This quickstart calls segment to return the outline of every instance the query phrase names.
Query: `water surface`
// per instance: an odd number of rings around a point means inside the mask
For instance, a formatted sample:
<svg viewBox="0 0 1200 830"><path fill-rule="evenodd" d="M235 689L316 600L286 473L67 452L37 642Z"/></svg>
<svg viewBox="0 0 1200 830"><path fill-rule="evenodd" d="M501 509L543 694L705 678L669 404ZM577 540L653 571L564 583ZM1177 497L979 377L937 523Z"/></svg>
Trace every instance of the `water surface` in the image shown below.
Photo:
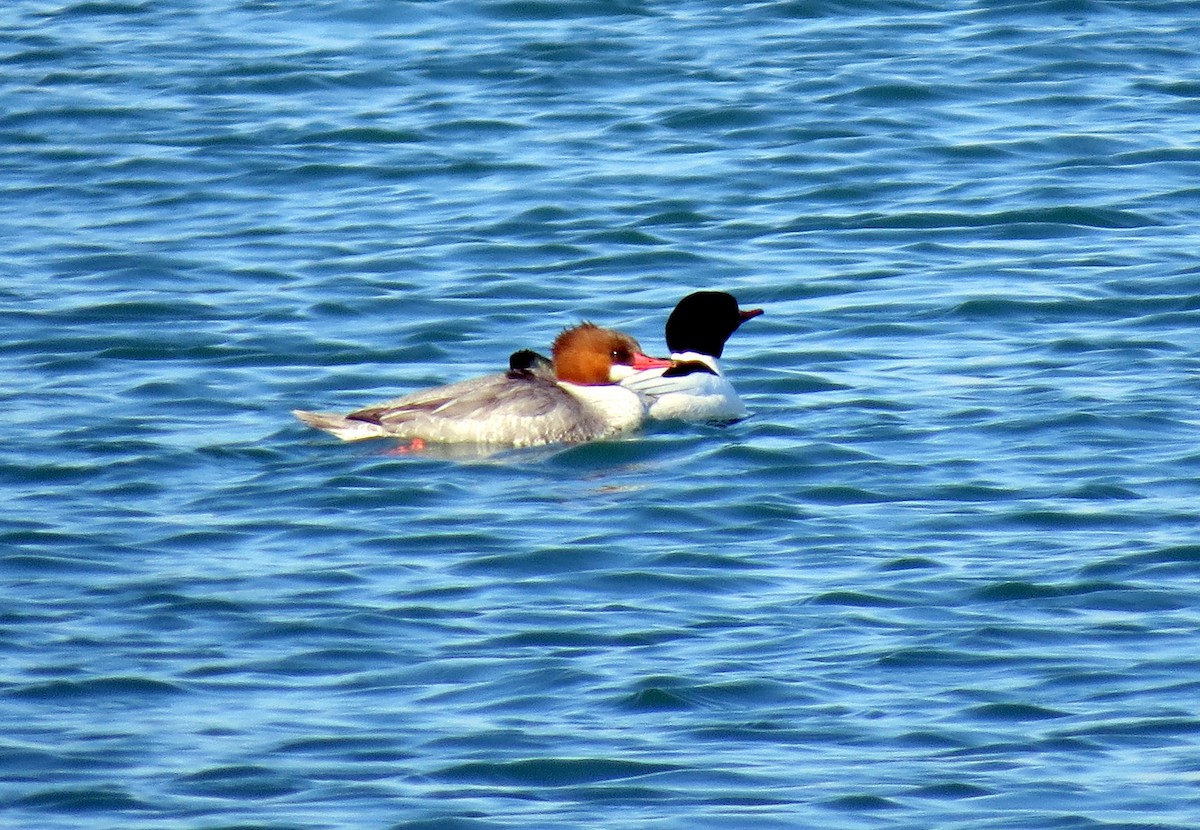
<svg viewBox="0 0 1200 830"><path fill-rule="evenodd" d="M5 414L0 432L0 810L5 828L797 828L1195 828L1200 822L1198 446L1200 83L1200 20L1184 2L478 2L15 2L0 10L0 388ZM725 361L753 416L731 427L661 424L624 440L483 458L389 455L387 443L343 445L289 419L292 407L342 409L499 368L515 347L544 347L562 327L585 318L625 328L658 353L666 313L697 288L721 288L766 311L731 340Z"/></svg>

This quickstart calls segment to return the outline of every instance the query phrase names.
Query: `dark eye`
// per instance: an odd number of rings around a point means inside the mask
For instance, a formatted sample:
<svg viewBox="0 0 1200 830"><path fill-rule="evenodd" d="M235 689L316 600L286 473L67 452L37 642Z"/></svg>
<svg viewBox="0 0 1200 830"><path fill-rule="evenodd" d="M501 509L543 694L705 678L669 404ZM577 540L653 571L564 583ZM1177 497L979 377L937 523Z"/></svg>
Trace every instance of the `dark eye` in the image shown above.
<svg viewBox="0 0 1200 830"><path fill-rule="evenodd" d="M627 362L631 359L631 355L629 351L623 347L621 348L612 349L611 355L614 361L614 362L621 363Z"/></svg>

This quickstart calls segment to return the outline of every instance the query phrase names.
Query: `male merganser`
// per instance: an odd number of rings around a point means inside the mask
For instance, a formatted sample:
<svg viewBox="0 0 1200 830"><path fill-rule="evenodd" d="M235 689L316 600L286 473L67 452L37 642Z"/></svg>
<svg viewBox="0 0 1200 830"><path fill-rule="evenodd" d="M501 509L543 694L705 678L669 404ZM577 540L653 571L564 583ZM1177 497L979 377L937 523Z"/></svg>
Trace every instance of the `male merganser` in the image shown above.
<svg viewBox="0 0 1200 830"><path fill-rule="evenodd" d="M730 421L746 417L747 410L731 384L724 376L717 362L729 337L747 320L762 314L762 309L740 309L735 298L726 292L700 291L688 295L679 302L669 317L665 327L665 338L673 364L670 368L640 371L622 380L622 385L646 397L649 401L648 416L654 419Z"/></svg>
<svg viewBox="0 0 1200 830"><path fill-rule="evenodd" d="M416 449L426 441L527 447L555 443L573 443L609 437L637 428L645 418L646 404L636 392L616 384L618 380L640 370L670 366L670 361L647 357L632 336L586 323L562 332L553 343L553 375L534 352L516 352L510 359L509 372L472 379L417 392L344 415L296 410L293 414L303 422L347 441L385 437L412 439Z"/></svg>

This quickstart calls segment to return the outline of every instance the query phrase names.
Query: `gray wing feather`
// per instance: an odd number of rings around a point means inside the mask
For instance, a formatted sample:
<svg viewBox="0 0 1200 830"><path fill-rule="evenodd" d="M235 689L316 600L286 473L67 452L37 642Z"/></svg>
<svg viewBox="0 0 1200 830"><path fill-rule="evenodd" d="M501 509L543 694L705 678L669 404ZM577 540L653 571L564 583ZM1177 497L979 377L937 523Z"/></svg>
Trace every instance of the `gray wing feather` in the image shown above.
<svg viewBox="0 0 1200 830"><path fill-rule="evenodd" d="M502 410L518 417L537 417L545 414L553 408L556 399L569 399L570 396L553 383L534 377L522 378L516 381L503 373L468 380L420 391L352 412L346 418L384 424L399 423L423 416L451 419L477 416L481 410ZM530 395L531 387L537 387L542 394Z"/></svg>
<svg viewBox="0 0 1200 830"><path fill-rule="evenodd" d="M444 441L484 440L497 443L530 444L586 440L602 432L605 426L573 396L553 381L536 374L514 375L510 373L482 377L421 391L352 412L346 418L380 425L387 433L399 436L418 436Z"/></svg>

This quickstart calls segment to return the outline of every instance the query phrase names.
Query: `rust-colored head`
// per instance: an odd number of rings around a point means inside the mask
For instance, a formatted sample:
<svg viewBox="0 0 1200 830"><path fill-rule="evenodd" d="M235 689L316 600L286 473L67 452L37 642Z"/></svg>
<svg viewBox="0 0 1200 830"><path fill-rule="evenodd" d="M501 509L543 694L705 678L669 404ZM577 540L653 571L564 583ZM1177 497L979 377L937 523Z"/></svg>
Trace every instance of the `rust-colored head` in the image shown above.
<svg viewBox="0 0 1200 830"><path fill-rule="evenodd" d="M624 333L599 327L591 323L584 323L561 333L553 343L552 352L557 380L583 385L600 385L614 383L620 377L614 377L614 366L625 367L624 375L636 370L661 366L669 366L670 362L647 357L635 339Z"/></svg>

